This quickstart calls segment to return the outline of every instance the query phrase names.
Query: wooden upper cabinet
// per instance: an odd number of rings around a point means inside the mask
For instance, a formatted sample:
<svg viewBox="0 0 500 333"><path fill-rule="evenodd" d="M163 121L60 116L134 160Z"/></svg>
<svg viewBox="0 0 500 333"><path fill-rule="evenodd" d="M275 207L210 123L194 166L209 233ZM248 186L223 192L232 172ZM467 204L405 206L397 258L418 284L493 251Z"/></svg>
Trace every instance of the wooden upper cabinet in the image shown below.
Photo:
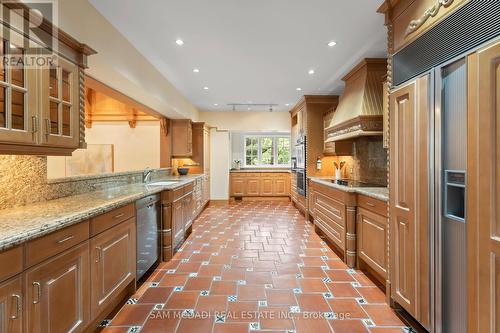
<svg viewBox="0 0 500 333"><path fill-rule="evenodd" d="M37 122L36 116L37 114L37 97L36 90L37 70L25 67L21 64L15 66L7 65L2 61L0 65L0 144L12 142L22 144L37 144L36 130ZM24 48L24 44L27 39L12 31L8 36L4 36L4 31L0 32L0 57L13 57L17 59L22 59L27 52Z"/></svg>
<svg viewBox="0 0 500 333"><path fill-rule="evenodd" d="M83 93L83 72L87 65L87 56L95 54L95 51L48 23L40 26L37 34L20 33L24 29L23 18L11 11L10 22L1 23L0 42L0 57L11 60L6 64L3 60L0 66L0 154L59 155L71 155L72 151L84 145L84 108L81 99ZM35 47L38 43L37 38L54 40L51 35L57 30L57 47L43 49ZM13 7L28 7L15 1L13 2L2 2L2 11L8 11Z"/></svg>
<svg viewBox="0 0 500 333"><path fill-rule="evenodd" d="M193 137L192 128L192 124L191 120L187 119L180 120L172 120L172 157L191 157L193 154L193 146L192 141Z"/></svg>
<svg viewBox="0 0 500 333"><path fill-rule="evenodd" d="M80 109L79 104L79 67L59 57L58 56L56 65L41 72L41 84L42 142L45 145L57 147L78 148L79 144Z"/></svg>
<svg viewBox="0 0 500 333"><path fill-rule="evenodd" d="M487 46L468 57L468 102L467 185L467 219L468 249L478 249L478 251L470 251L467 259L469 267L468 271L469 301L468 332L500 332L500 324L500 203L499 184L500 166L498 158L500 151L500 137L498 133L500 126L499 108L500 104L500 44L498 40L492 44Z"/></svg>
<svg viewBox="0 0 500 333"><path fill-rule="evenodd" d="M136 274L136 231L135 218L132 218L98 235L90 240L91 272L92 295L91 300L91 311L93 319L100 314L106 307L116 300L116 296L120 294L135 278Z"/></svg>
<svg viewBox="0 0 500 333"><path fill-rule="evenodd" d="M61 333L72 332L82 332L90 320L89 245L87 241L69 250L32 268L24 273L26 299L24 303L25 309L25 331L34 333L41 332Z"/></svg>
<svg viewBox="0 0 500 333"><path fill-rule="evenodd" d="M390 183L394 185L390 192L391 256L391 296L423 325L428 327L430 323L429 304L429 298L430 240L429 235L430 231L428 215L429 211L428 203L429 195L429 177L427 165L430 156L429 149L429 75L426 75L392 92L390 98L390 166Z"/></svg>
<svg viewBox="0 0 500 333"><path fill-rule="evenodd" d="M440 0L386 0L377 11L386 14L386 22L391 22L393 29L394 50L397 51L413 41L445 18L470 0L448 0L444 1Z"/></svg>
<svg viewBox="0 0 500 333"><path fill-rule="evenodd" d="M0 332L5 333L19 333L23 332L23 305L22 278L21 275L11 280L1 283L0 284Z"/></svg>

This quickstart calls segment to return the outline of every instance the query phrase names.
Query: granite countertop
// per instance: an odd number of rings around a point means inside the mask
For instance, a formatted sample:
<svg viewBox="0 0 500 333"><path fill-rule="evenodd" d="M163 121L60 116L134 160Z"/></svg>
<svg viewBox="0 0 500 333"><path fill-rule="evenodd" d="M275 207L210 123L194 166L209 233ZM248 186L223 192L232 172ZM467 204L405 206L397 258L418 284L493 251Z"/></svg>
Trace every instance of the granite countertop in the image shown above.
<svg viewBox="0 0 500 333"><path fill-rule="evenodd" d="M167 181L178 181L174 184L163 186L153 186L141 183L137 183L98 191L81 194L19 207L0 210L0 251L5 250L26 241L37 238L55 231L123 206L150 195L177 188L192 182L203 175L188 175L186 176L172 176L156 179L152 182Z"/></svg>
<svg viewBox="0 0 500 333"><path fill-rule="evenodd" d="M268 168L265 168L261 169L242 169L238 170L234 169L230 169L230 172L233 173L291 173L291 170L289 169L278 169Z"/></svg>
<svg viewBox="0 0 500 333"><path fill-rule="evenodd" d="M332 177L308 177L313 181L320 184L324 185L346 192L352 192L361 194L369 197L387 202L389 199L389 192L387 187L350 187L336 184L329 181L335 178Z"/></svg>

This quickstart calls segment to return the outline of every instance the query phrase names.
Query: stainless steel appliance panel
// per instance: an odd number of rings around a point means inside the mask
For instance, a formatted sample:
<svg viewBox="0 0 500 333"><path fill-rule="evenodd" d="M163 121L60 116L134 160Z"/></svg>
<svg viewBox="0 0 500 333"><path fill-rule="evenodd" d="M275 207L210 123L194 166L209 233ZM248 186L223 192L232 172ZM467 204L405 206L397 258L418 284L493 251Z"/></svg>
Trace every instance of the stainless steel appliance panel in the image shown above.
<svg viewBox="0 0 500 333"><path fill-rule="evenodd" d="M466 200L467 130L467 71L465 59L461 59L441 68L440 98L441 102L441 165L439 185L441 190L441 197L440 201L441 213L438 220L441 237L441 312L442 332L465 333L467 325L467 242L465 200Z"/></svg>
<svg viewBox="0 0 500 333"><path fill-rule="evenodd" d="M146 272L160 259L160 240L161 214L160 195L153 195L145 198L141 199L136 202L137 237L137 266L136 268L137 280L143 277Z"/></svg>

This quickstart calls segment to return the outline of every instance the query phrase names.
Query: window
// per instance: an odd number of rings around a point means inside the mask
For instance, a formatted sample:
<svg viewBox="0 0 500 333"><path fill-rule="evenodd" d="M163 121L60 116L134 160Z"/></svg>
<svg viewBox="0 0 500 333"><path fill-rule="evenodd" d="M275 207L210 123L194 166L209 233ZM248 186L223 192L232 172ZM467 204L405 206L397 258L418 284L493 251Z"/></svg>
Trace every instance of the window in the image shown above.
<svg viewBox="0 0 500 333"><path fill-rule="evenodd" d="M275 166L276 167L281 166L285 167L290 165L290 136L285 136L253 135L244 137L244 167L257 167L262 166L271 167Z"/></svg>

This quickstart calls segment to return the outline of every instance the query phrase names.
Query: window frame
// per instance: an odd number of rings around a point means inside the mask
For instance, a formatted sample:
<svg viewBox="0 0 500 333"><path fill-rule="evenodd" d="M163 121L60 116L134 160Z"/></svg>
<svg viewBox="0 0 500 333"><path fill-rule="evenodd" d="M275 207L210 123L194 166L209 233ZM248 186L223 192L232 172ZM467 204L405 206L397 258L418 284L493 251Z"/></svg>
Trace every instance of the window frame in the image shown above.
<svg viewBox="0 0 500 333"><path fill-rule="evenodd" d="M243 134L242 145L243 159L242 163L242 167L247 168L285 168L291 166L291 138L290 134L257 134L247 133ZM273 144L273 164L262 164L262 140L265 138L272 138ZM246 142L248 138L257 138L257 165L247 165L247 155ZM289 140L289 159L288 163L284 164L278 164L278 144L279 138L285 138Z"/></svg>

